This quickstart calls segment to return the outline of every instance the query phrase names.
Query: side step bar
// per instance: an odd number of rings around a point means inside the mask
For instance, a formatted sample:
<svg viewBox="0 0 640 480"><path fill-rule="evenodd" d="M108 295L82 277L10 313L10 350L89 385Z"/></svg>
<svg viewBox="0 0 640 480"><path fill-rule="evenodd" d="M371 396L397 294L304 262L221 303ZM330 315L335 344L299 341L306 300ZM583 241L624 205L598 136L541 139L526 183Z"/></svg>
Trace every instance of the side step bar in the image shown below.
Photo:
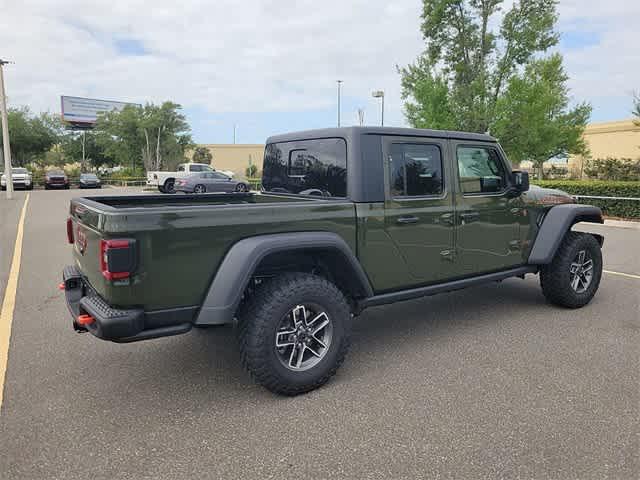
<svg viewBox="0 0 640 480"><path fill-rule="evenodd" d="M496 272L452 281L428 286L377 295L363 299L357 303L356 312L358 314L363 310L370 307L383 305L437 294L466 288L486 283L503 280L507 278L521 276L530 273L537 273L539 266L531 265L523 266Z"/></svg>

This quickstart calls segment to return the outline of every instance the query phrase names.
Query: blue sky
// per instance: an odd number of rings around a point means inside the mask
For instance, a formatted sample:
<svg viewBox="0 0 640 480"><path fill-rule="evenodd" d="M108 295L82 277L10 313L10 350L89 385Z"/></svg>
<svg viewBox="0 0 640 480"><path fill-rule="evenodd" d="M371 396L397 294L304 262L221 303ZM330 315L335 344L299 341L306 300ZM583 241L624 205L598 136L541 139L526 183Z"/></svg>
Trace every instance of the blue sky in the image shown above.
<svg viewBox="0 0 640 480"><path fill-rule="evenodd" d="M336 125L336 79L342 79L342 125L357 124L357 109L365 110L365 124L380 124L380 105L370 91L385 90L385 124L405 126L397 67L411 63L425 46L419 30L420 0L327 0L320 2L309 0L216 0L154 1L151 9L148 0L97 2L35 0L31 2L5 2L0 17L0 44L6 57L16 62L5 71L10 106L29 105L35 111L59 111L60 94L145 103L170 99L182 104L193 129L194 140L203 143L231 143L235 123L238 143L260 143L271 134L293 130ZM640 3L626 0L560 0L559 5L561 39L558 50L564 55L573 101L590 101L593 106L592 122L630 118L632 92L640 89L640 51L637 47L637 20L640 16ZM505 0L505 9L514 1Z"/></svg>

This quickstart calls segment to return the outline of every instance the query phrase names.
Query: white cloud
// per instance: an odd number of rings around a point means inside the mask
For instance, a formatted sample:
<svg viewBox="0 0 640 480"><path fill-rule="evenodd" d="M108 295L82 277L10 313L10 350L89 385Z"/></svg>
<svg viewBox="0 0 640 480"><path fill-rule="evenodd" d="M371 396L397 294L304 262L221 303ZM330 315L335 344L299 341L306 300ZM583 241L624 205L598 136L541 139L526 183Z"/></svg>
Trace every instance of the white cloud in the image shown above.
<svg viewBox="0 0 640 480"><path fill-rule="evenodd" d="M420 0L359 0L293 1L273 0L257 1L139 0L95 2L67 0L23 2L0 0L0 54L16 62L5 70L11 105L30 104L34 110L58 111L60 94L141 102L173 99L188 107L198 107L210 112L302 111L333 106L335 99L335 79L344 79L344 96L360 98L370 120L377 115L377 103L369 97L372 89L385 89L389 123L402 124L399 79L395 66L408 64L419 54L423 46L419 26ZM640 2L617 0L565 0L559 5L562 29L587 29L597 34L598 42L584 49L572 49L564 52L574 95L580 99L630 94L640 73L640 58L634 28L640 13ZM125 56L115 48L116 39L132 39L142 44L148 54Z"/></svg>

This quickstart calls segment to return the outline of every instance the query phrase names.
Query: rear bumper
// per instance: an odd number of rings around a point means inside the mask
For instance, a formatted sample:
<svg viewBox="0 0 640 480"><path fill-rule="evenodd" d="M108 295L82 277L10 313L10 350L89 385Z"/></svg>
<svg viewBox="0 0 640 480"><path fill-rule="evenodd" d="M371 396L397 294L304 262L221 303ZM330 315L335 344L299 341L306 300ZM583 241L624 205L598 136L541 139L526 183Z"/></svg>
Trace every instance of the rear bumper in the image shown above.
<svg viewBox="0 0 640 480"><path fill-rule="evenodd" d="M63 283L66 303L73 320L73 328L78 332L88 332L99 338L119 343L126 343L149 339L186 333L192 328L192 322L198 307L188 307L158 311L146 312L142 309L121 309L112 307L99 295L95 291L75 266L66 266L63 271ZM89 315L94 319L92 323L84 325L77 323L80 315Z"/></svg>

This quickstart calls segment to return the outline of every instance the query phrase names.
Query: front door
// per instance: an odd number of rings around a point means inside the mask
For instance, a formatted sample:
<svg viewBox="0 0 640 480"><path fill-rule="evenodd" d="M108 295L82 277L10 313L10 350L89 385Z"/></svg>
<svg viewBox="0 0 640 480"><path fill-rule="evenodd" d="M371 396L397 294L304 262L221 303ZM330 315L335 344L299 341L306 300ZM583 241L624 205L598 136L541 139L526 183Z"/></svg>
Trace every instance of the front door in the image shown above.
<svg viewBox="0 0 640 480"><path fill-rule="evenodd" d="M453 192L448 187L451 183L450 162L445 162L448 146L446 140L404 137L386 137L383 141L386 192L385 207L385 229L405 264L407 285L415 285L426 284L450 277L452 273L454 259L454 227Z"/></svg>
<svg viewBox="0 0 640 480"><path fill-rule="evenodd" d="M456 262L457 276L466 276L508 268L522 263L522 257L519 226L524 214L522 200L512 194L511 171L505 158L500 149L494 144L470 144L453 140L451 144L454 161L457 166L458 187L456 194Z"/></svg>

